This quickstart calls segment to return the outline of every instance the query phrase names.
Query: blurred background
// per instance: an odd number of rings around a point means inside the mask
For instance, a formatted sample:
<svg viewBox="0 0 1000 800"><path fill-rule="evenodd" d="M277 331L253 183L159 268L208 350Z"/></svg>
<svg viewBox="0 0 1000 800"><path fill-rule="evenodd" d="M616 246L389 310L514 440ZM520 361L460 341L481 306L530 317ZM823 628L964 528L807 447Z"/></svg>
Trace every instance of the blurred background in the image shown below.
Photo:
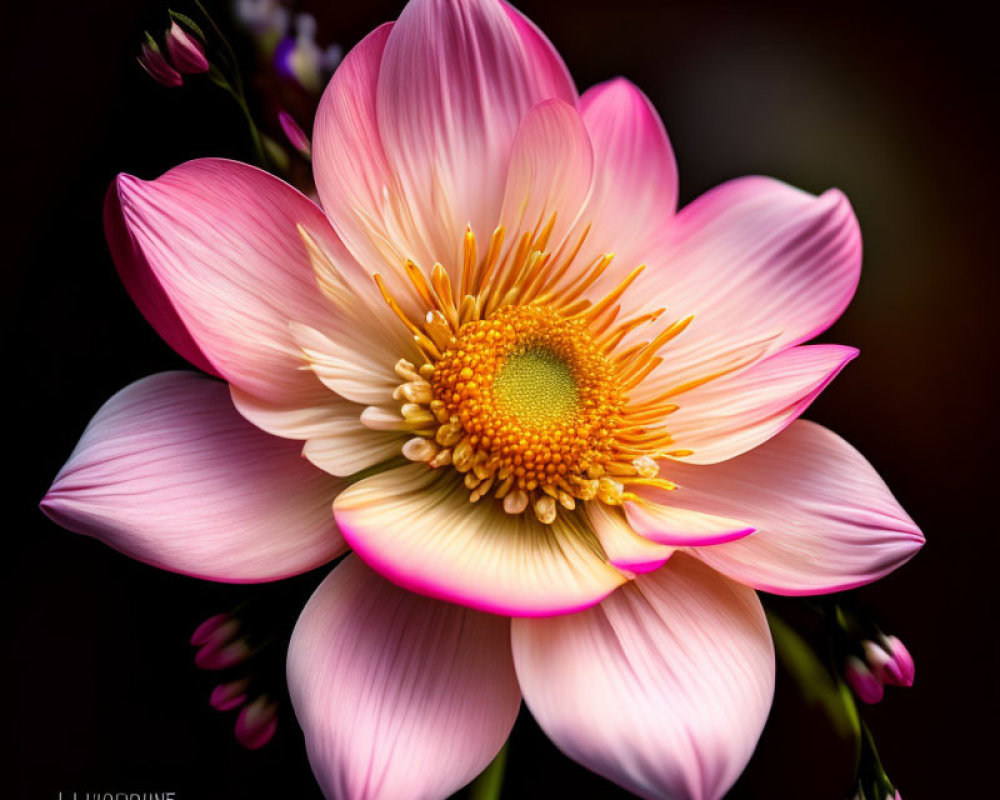
<svg viewBox="0 0 1000 800"><path fill-rule="evenodd" d="M991 29L968 4L664 1L652 0L524 0L518 4L559 48L581 89L622 73L646 91L664 118L679 162L682 205L722 180L751 173L769 174L814 192L838 185L854 203L866 243L863 277L853 305L823 340L859 346L861 354L806 414L838 431L868 457L927 535L926 549L899 572L855 594L907 643L918 664L914 688L889 690L881 705L864 709L888 771L906 799L977 796L992 782L998 702L996 483L997 324L997 76ZM165 0L53 0L7 9L3 60L6 289L3 313L6 370L8 522L7 684L0 686L9 766L2 794L35 799L88 791L175 792L177 798L319 798L290 706L282 700L277 736L259 752L245 751L232 738L232 717L208 708L212 676L195 668L187 639L200 620L243 602L263 637L286 635L323 571L267 587L212 585L148 568L46 521L36 505L92 415L114 391L154 371L186 367L141 318L119 283L102 237L101 210L105 188L119 170L150 179L186 158L213 155L252 159L249 137L237 106L202 78L172 90L154 83L135 63L144 28L159 36L167 23ZM851 750L836 739L822 713L805 707L788 677L780 672L775 705L757 754L730 798L843 798L851 785ZM627 796L564 758L523 713L511 745L505 798ZM316 42L349 47L376 25L398 15L401 2L324 0L289 5L317 17ZM210 7L251 71L256 57L225 2ZM258 677L281 697L282 641L258 658ZM293 92L284 101L309 131L309 102ZM276 137L274 106L254 108Z"/></svg>

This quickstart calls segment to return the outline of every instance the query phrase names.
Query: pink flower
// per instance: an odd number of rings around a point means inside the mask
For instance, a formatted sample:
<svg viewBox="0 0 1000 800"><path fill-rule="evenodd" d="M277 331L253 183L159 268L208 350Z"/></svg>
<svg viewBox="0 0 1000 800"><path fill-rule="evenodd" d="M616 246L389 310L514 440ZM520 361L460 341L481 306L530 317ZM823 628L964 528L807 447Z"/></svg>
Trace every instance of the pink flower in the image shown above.
<svg viewBox="0 0 1000 800"><path fill-rule="evenodd" d="M835 189L816 197L766 177L740 178L716 188L678 212L675 158L657 114L641 91L620 78L578 94L559 56L533 24L500 0L412 0L396 23L380 26L348 54L323 95L312 140L321 208L275 177L240 163L208 158L183 164L151 182L122 174L109 192L104 219L117 266L135 302L168 343L211 378L183 371L155 375L128 386L99 411L42 504L52 519L155 566L218 581L270 581L309 570L353 549L319 586L297 623L288 654L288 685L316 777L329 797L447 797L488 765L511 731L522 697L546 733L570 757L643 797L718 798L729 788L750 758L769 711L774 683L773 647L756 590L807 596L875 581L914 556L924 538L865 459L831 431L796 418L857 352L848 346L804 344L839 317L856 288L862 252L857 222L845 197Z"/></svg>

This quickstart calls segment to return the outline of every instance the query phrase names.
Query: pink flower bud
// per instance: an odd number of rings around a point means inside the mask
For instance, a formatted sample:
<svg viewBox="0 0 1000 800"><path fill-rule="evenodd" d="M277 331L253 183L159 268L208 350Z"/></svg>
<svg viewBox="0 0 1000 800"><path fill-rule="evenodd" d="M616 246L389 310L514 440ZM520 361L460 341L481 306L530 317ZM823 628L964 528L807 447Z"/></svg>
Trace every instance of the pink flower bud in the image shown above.
<svg viewBox="0 0 1000 800"><path fill-rule="evenodd" d="M207 670L221 670L226 669L246 661L251 656L251 650L246 640L242 638L222 646L212 643L204 645L195 656L195 663L199 668Z"/></svg>
<svg viewBox="0 0 1000 800"><path fill-rule="evenodd" d="M224 624L230 623L233 618L228 614L217 614L208 618L197 627L191 637L190 642L192 645L199 646L218 639L217 632Z"/></svg>
<svg viewBox="0 0 1000 800"><path fill-rule="evenodd" d="M172 21L170 29L166 33L166 47L171 60L178 71L182 73L199 73L206 72L209 68L209 63L206 57L202 44L174 21Z"/></svg>
<svg viewBox="0 0 1000 800"><path fill-rule="evenodd" d="M885 681L896 685L909 687L913 685L915 677L915 664L911 655L903 643L896 636L887 636L884 641L886 647L891 656L891 660L886 666L886 676Z"/></svg>
<svg viewBox="0 0 1000 800"><path fill-rule="evenodd" d="M885 691L882 683L862 660L853 655L846 658L845 669L845 677L848 683L860 700L868 704L878 703L882 698Z"/></svg>
<svg viewBox="0 0 1000 800"><path fill-rule="evenodd" d="M229 711L242 705L247 699L246 691L250 684L249 677L217 685L213 690L210 697L210 705L218 711Z"/></svg>
<svg viewBox="0 0 1000 800"><path fill-rule="evenodd" d="M270 701L266 695L262 695L242 708L235 724L235 735L238 742L246 748L253 750L261 748L269 742L275 733L277 725L277 704Z"/></svg>
<svg viewBox="0 0 1000 800"><path fill-rule="evenodd" d="M305 157L310 157L311 151L311 145L308 138L301 128L289 114L285 111L281 110L278 115L280 124L286 137L292 146Z"/></svg>
<svg viewBox="0 0 1000 800"><path fill-rule="evenodd" d="M138 61L151 77L159 83L168 87L178 87L183 84L183 80L179 72L170 65L152 38L147 36L147 42L143 43Z"/></svg>

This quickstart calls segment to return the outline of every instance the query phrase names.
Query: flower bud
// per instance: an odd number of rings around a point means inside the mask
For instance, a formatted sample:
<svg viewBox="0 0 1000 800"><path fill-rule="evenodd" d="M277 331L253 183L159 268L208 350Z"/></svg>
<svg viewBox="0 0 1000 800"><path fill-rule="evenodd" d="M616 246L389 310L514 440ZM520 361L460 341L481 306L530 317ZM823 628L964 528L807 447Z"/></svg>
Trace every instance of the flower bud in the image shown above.
<svg viewBox="0 0 1000 800"><path fill-rule="evenodd" d="M247 660L252 653L248 643L245 639L241 638L237 640L220 647L213 644L209 644L202 647L195 656L195 663L199 668L207 670L223 670L239 664Z"/></svg>
<svg viewBox="0 0 1000 800"><path fill-rule="evenodd" d="M846 659L844 674L848 683L860 700L868 704L876 704L882 699L884 692L883 684L860 658L852 655Z"/></svg>
<svg viewBox="0 0 1000 800"><path fill-rule="evenodd" d="M247 699L246 691L250 684L249 677L217 685L212 691L210 698L210 705L218 711L229 711L242 705Z"/></svg>
<svg viewBox="0 0 1000 800"><path fill-rule="evenodd" d="M261 695L252 702L241 709L234 728L236 738L241 745L248 749L255 750L264 746L273 738L277 725L277 704L270 701L266 695Z"/></svg>
<svg viewBox="0 0 1000 800"><path fill-rule="evenodd" d="M166 48L171 60L178 71L182 73L200 73L208 71L209 65L202 45L197 39L182 28L176 21L172 21L170 29L166 32Z"/></svg>
<svg viewBox="0 0 1000 800"><path fill-rule="evenodd" d="M301 154L307 158L311 156L311 145L308 138L301 128L289 114L285 111L281 110L278 115L280 124L285 135L291 145Z"/></svg>
<svg viewBox="0 0 1000 800"><path fill-rule="evenodd" d="M251 656L251 650L245 638L237 638L240 628L240 621L228 614L218 614L207 619L192 633L191 644L201 647L195 656L195 663L199 668L209 670L223 670L242 662Z"/></svg>
<svg viewBox="0 0 1000 800"><path fill-rule="evenodd" d="M197 627L191 636L190 643L196 646L200 646L218 639L220 635L219 630L225 626L234 623L238 626L238 622L232 618L230 614L217 614L208 618Z"/></svg>
<svg viewBox="0 0 1000 800"><path fill-rule="evenodd" d="M896 685L909 687L913 685L915 677L915 664L911 655L903 643L895 636L884 637L884 644L892 659L886 664L884 681Z"/></svg>
<svg viewBox="0 0 1000 800"><path fill-rule="evenodd" d="M138 59L139 63L154 80L163 85L172 88L183 85L183 80L179 72L170 65L151 36L147 33L147 41L142 44L142 52Z"/></svg>
<svg viewBox="0 0 1000 800"><path fill-rule="evenodd" d="M865 658L868 667L881 683L902 686L912 686L914 678L915 666L912 657L900 640L896 636L889 637L879 636L878 641L868 640L862 642Z"/></svg>

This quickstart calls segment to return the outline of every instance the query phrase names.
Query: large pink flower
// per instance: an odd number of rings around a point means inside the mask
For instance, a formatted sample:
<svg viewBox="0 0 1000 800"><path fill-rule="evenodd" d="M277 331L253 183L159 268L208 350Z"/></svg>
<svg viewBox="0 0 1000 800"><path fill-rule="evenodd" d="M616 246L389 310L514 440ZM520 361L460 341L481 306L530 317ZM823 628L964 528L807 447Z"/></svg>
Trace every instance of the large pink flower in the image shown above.
<svg viewBox="0 0 1000 800"><path fill-rule="evenodd" d="M858 226L847 199L835 189L817 197L759 176L725 183L676 213L676 164L663 125L642 92L620 79L578 94L558 54L529 20L498 0L412 0L396 23L377 28L349 54L325 91L314 131L315 173L322 209L273 176L239 163L210 159L187 162L150 183L122 174L109 192L105 221L115 261L135 302L168 343L212 378L184 372L158 374L127 387L99 411L42 504L55 521L159 567L220 581L268 581L311 569L353 549L318 588L295 629L288 658L288 681L316 776L328 797L444 797L470 780L494 757L512 728L522 695L541 726L569 757L644 797L719 798L746 766L768 713L774 682L773 648L755 588L782 594L828 593L873 581L911 558L924 539L869 464L836 434L796 418L857 351L838 345L802 345L837 319L856 288L862 254Z"/></svg>

